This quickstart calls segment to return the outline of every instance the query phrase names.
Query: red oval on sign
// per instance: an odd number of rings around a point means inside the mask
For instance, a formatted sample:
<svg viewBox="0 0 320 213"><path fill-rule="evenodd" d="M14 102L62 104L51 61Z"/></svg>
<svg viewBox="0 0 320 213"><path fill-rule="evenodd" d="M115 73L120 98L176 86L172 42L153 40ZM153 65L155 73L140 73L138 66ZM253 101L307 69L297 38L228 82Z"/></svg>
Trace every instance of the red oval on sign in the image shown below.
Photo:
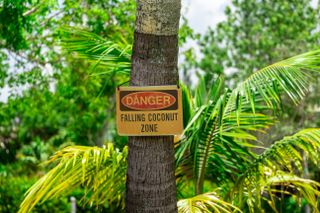
<svg viewBox="0 0 320 213"><path fill-rule="evenodd" d="M138 110L157 110L167 108L171 106L176 103L176 99L174 96L167 93L161 92L135 92L129 94L125 96L121 99L121 103L127 107L131 109Z"/></svg>

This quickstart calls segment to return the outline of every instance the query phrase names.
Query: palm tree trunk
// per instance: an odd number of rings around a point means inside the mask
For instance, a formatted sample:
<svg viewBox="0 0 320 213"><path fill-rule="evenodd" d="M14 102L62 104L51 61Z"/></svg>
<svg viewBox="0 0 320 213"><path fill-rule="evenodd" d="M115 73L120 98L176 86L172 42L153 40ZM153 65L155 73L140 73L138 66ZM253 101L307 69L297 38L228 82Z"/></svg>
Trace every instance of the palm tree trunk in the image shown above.
<svg viewBox="0 0 320 213"><path fill-rule="evenodd" d="M132 59L131 82L132 86L173 85L177 84L179 78L177 69L178 49L178 33L180 14L181 0L137 0L137 16ZM127 180L126 211L131 213L160 212L168 213L173 212L177 212L176 197L175 166L173 136L158 136L154 137L129 137L128 148L129 146Z"/></svg>

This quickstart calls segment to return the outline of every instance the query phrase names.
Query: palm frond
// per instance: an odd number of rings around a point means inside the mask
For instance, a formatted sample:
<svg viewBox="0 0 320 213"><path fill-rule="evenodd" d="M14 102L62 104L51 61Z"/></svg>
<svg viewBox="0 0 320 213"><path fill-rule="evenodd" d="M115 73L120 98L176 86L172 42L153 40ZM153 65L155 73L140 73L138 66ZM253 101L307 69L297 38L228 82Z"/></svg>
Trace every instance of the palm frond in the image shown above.
<svg viewBox="0 0 320 213"><path fill-rule="evenodd" d="M177 164L193 165L193 172L199 186L203 183L207 168L215 169L225 164L224 169L218 171L214 170L210 171L223 176L219 177L214 177L218 180L226 179L226 174L228 180L234 179L236 174L246 167L248 162L256 158L246 149L251 146L247 141L256 139L251 131L262 131L275 123L275 118L260 113L272 109L276 111L282 107L281 94L286 93L296 104L304 96L308 88L308 71L320 71L320 50L317 50L293 57L279 62L262 69L255 73L232 91L228 90L222 92L221 82L217 81L212 87L216 91L207 93L205 90L204 80L200 82L194 98L195 113L191 116L190 121L184 132L184 136L181 141L177 143ZM251 155L252 159L247 157Z"/></svg>
<svg viewBox="0 0 320 213"><path fill-rule="evenodd" d="M75 52L77 57L81 59L85 59L93 64L94 68L99 66L103 68L103 72L96 72L92 75L100 75L112 73L120 73L128 75L130 72L131 62L132 46L127 44L122 43L113 41L109 39L102 38L96 34L83 30L72 28L63 29L64 35L61 44L63 48L71 52Z"/></svg>
<svg viewBox="0 0 320 213"><path fill-rule="evenodd" d="M320 190L319 192L320 184L317 182L309 179L301 178L297 176L290 174L279 171L273 176L271 176L266 179L266 183L262 190L266 191L270 197L274 196L277 194L292 195L296 199L299 204L300 196L304 198L308 203L310 205L314 208L314 212L319 212L318 207L318 198L320 195ZM269 205L273 208L277 207L274 200L270 200L264 197L263 199L268 201Z"/></svg>
<svg viewBox="0 0 320 213"><path fill-rule="evenodd" d="M223 200L218 196L216 192L209 192L211 193L201 194L191 198L183 199L178 201L178 212L181 213L205 213L217 212L215 213L241 212L241 210L229 203Z"/></svg>
<svg viewBox="0 0 320 213"><path fill-rule="evenodd" d="M251 105L252 111L255 112L256 105L257 101L254 98L261 98L268 108L275 109L279 109L281 105L281 94L284 93L288 95L292 101L296 104L303 98L308 90L310 81L312 80L309 75L310 72L320 72L320 50L315 50L299 55L290 58L273 64L255 72L250 77L240 84L233 90L227 106L227 111L232 111L236 108L236 111L241 111L241 102L247 104Z"/></svg>
<svg viewBox="0 0 320 213"><path fill-rule="evenodd" d="M245 141L257 139L249 131L259 131L273 124L274 120L272 117L257 113L247 112L243 110L237 114L234 112L225 112L225 106L229 98L229 91L222 92L222 81L218 81L212 86L212 90L208 94L211 98L195 98L201 96L200 92L196 93L196 97L190 100L197 102L192 105L197 107L192 115L189 123L185 129L183 139L176 144L176 152L177 166L192 167L187 169L188 173L192 170L193 176L196 180L197 184L200 188L197 193L201 193L201 186L206 176L208 167L210 167L210 173L218 174L215 181L235 179L233 178L226 178L226 176L233 176L244 169L246 164L251 160L248 156L254 156L247 148L253 146ZM224 169L221 170L221 165L224 165ZM248 105L247 109L251 108Z"/></svg>
<svg viewBox="0 0 320 213"><path fill-rule="evenodd" d="M183 121L184 129L187 126L190 120L192 113L192 111L194 107L191 105L193 104L191 100L191 93L190 91L185 84L181 83L180 82L180 86L182 91L182 98L183 116Z"/></svg>
<svg viewBox="0 0 320 213"><path fill-rule="evenodd" d="M127 163L126 165L127 148L124 148L123 152L118 151L110 142L103 148L95 147L73 146L67 147L62 150L57 152L47 163L50 164L58 164L33 185L28 191L25 198L20 207L19 212L23 213L28 212L38 203L43 202L51 198L57 197L75 188L80 186L85 188L87 193L88 199L84 201L91 205L95 203L97 205L109 203L115 203L120 206L124 206L124 198Z"/></svg>
<svg viewBox="0 0 320 213"><path fill-rule="evenodd" d="M316 165L319 165L320 159L319 155L320 143L320 129L305 129L290 137L286 137L282 140L275 143L268 149L260 155L257 158L252 164L249 164L247 169L239 178L235 185L233 193L237 195L239 202L243 204L244 200L250 208L252 213L256 208L260 208L262 199L266 199L266 197L262 196L264 191L269 191L269 203L274 203L275 194L271 193L275 190L269 187L273 184L275 185L276 181L288 185L301 193L311 205L316 206L316 201L315 197L319 195L319 192L317 188L320 184L313 181L299 178L295 175L300 175L303 173L302 162L302 155L303 151ZM290 194L295 194L294 191L286 191Z"/></svg>

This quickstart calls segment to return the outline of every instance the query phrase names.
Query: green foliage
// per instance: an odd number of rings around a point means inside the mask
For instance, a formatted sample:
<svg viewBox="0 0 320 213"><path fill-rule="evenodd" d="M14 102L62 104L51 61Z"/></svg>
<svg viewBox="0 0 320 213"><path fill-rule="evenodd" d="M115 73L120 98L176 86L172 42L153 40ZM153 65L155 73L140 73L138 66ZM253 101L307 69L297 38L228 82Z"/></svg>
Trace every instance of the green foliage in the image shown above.
<svg viewBox="0 0 320 213"><path fill-rule="evenodd" d="M38 163L46 159L58 149L62 148L73 141L79 145L92 145L103 146L104 142L110 140L120 149L124 149L128 138L117 136L115 129L115 105L114 92L116 87L119 83L127 81L131 62L131 46L133 38L136 5L134 0L115 0L111 1L99 0L87 0L83 1L73 0L56 1L20 0L5 0L0 2L0 88L8 89L8 98L0 102L0 167L5 169L9 181L19 181L13 176L28 176L32 177L46 172L47 167L38 167ZM99 208L105 212L121 210L117 203L108 206L99 204ZM185 42L190 30L185 21L181 43ZM17 209L18 205L23 195L19 193L10 208ZM11 196L14 192L4 192ZM45 202L44 206L52 204Z"/></svg>
<svg viewBox="0 0 320 213"><path fill-rule="evenodd" d="M314 49L319 43L319 32L317 26L319 15L319 9L311 7L311 0L277 1L267 0L263 1L249 0L232 0L232 6L227 6L225 10L226 20L219 23L216 28L210 29L202 38L200 42L201 48L201 52L204 54L198 66L200 68L210 75L214 73L219 74L223 72L237 81L243 80L259 68L299 53ZM229 74L227 73L230 68L237 69Z"/></svg>
<svg viewBox="0 0 320 213"><path fill-rule="evenodd" d="M318 208L318 197L320 193L319 189L320 183L311 180L300 178L296 175L303 176L303 169L302 165L303 161L302 153L307 153L309 158L315 165L319 165L320 129L305 129L290 137L286 137L282 140L274 143L271 147L258 156L254 162L248 165L244 173L240 175L233 188L235 195L233 195L235 202L239 202L242 209L245 202L249 206L250 212L254 212L261 208L262 200L267 200L269 205L274 209L276 209L276 202L279 198L279 194L293 194L298 201L299 196L304 197L307 201L316 211ZM269 195L267 196L263 195L265 191Z"/></svg>
<svg viewBox="0 0 320 213"><path fill-rule="evenodd" d="M0 212L8 213L15 212L19 212L19 207L27 191L39 178L43 173L42 171L38 172L35 169L35 165L30 165L30 163L25 161L20 161L20 162L7 165L0 165ZM68 196L60 196L54 199L49 200L40 204L35 205L32 212L44 212L42 213L51 212L63 212L67 213L70 212L70 197L72 196L76 198L78 211L83 212L89 212L93 210L88 206L84 206L82 202L83 197L88 197L85 192L81 187L68 191ZM103 205L96 210L106 212L113 212L118 210L109 206Z"/></svg>
<svg viewBox="0 0 320 213"><path fill-rule="evenodd" d="M252 168L252 161L259 158L248 148L257 147L250 142L258 139L251 132L263 130L274 124L274 117L267 115L268 111L275 112L282 109L282 93L286 94L296 105L305 96L308 86L309 77L307 71L319 71L318 61L319 57L319 51L312 51L276 63L260 70L251 75L248 79L239 84L234 90L223 90L222 78L218 78L207 93L204 78L190 99L193 107L191 118L182 138L176 145L177 166L180 166L179 177L182 173L195 182L195 193L200 194L204 192L203 188L205 180L209 180L219 186L223 185L225 190L231 189L230 184L240 191L238 196L251 196L247 199L251 212L261 210L261 200L268 199L261 196L260 186L254 183L251 179L245 180L246 186L240 184L236 181L248 168ZM269 184L281 184L285 182L298 190L304 190L307 194L302 194L315 209L317 201L314 197L318 195L317 182L292 176L286 169L281 174L285 179L279 178L278 173L271 173ZM293 154L299 154L289 143L284 147L280 147L282 151L289 149L283 153L275 153L272 147L269 151L279 158L279 162L272 162L270 166L278 170L285 165L290 165L290 161L296 161L297 156ZM315 137L310 146L298 147L307 152L312 152L313 158L317 158L318 152L313 150L319 150L319 137ZM238 206L238 201L232 199L236 198L232 194L229 198ZM276 210L276 205L271 203L272 208ZM294 194L289 192L282 192L288 194ZM301 169L299 175L303 175ZM253 193L254 189L259 191ZM181 182L186 181L180 178Z"/></svg>
<svg viewBox="0 0 320 213"><path fill-rule="evenodd" d="M182 92L182 98L183 104L182 102L183 112L183 124L184 128L188 125L192 112L192 106L189 104L192 104L191 100L191 96L190 92L186 86L187 85L181 84L180 85Z"/></svg>
<svg viewBox="0 0 320 213"><path fill-rule="evenodd" d="M276 63L260 70L251 75L247 80L240 84L232 91L222 91L223 88L222 79L219 77L205 97L206 88L203 79L195 92L194 102L195 108L190 122L185 130L184 137L178 144L176 154L178 166L180 163L185 167L189 167L188 171L192 172L192 176L196 179L197 193L202 193L202 188L205 177L210 174L217 174L214 181L218 182L228 179L236 179L235 175L243 170L251 159L247 156L255 156L248 149L251 145L246 142L248 140L256 140L256 137L248 131L260 131L267 128L273 124L273 118L262 113L267 109L279 110L281 105L281 93L285 93L297 104L305 94L307 88L308 76L306 71L319 71L318 61L319 57L319 51L312 51ZM225 165L221 172L219 165Z"/></svg>
<svg viewBox="0 0 320 213"><path fill-rule="evenodd" d="M0 21L1 19L0 28L0 47L9 49L10 51L14 51L25 50L30 47L28 40L28 34L31 34L35 32L40 33L42 32L41 26L34 26L32 25L38 21L34 14L42 18L49 15L51 10L56 8L56 4L52 0L44 2L46 3L41 3L37 0L3 0L0 4Z"/></svg>
<svg viewBox="0 0 320 213"><path fill-rule="evenodd" d="M19 1L5 1L0 3L0 64L0 87L9 87L10 94L8 100L0 104L0 165L6 168L8 183L13 185L15 181L20 182L12 176L32 175L45 172L45 167L37 167L38 163L44 160L56 150L64 146L65 142L74 141L78 144L102 146L105 139L112 139L117 143L125 144L126 140L120 139L116 136L114 124L114 110L113 106L115 102L113 96L117 83L126 79L127 74L115 77L111 76L92 76L92 70L97 71L91 63L80 61L76 55L60 50L61 41L67 41L71 37L80 37L80 30L67 33L59 30L65 26L76 26L100 34L94 37L104 36L104 44L108 44L111 40L128 45L132 43L135 5L133 0L119 1L86 1L68 0L60 2L56 1ZM22 187L10 204L13 212L17 209L25 191L31 184L26 187ZM69 208L55 202L56 207L51 210L57 212L62 212L60 208L68 210ZM104 213L113 209L102 204ZM44 208L53 202L49 201L40 206ZM14 192L6 192L7 196L14 196ZM43 211L36 206L35 211ZM80 196L76 195L79 199L85 195Z"/></svg>
<svg viewBox="0 0 320 213"><path fill-rule="evenodd" d="M207 213L214 212L218 213L223 212L241 212L241 210L229 203L219 198L217 194L213 192L209 193L203 194L190 198L181 200L179 200L178 204L178 209L179 213L190 213L188 212L197 213Z"/></svg>
<svg viewBox="0 0 320 213"><path fill-rule="evenodd" d="M236 87L233 91L229 100L227 110L230 110L235 107L237 111L241 111L242 105L250 104L254 113L255 111L255 103L257 102L256 98L260 98L264 101L268 108L276 109L281 107L281 95L282 90L296 105L306 95L310 81L311 81L308 71L315 72L320 72L319 61L319 50L316 50L292 57L288 59L275 63L255 72L247 79Z"/></svg>
<svg viewBox="0 0 320 213"><path fill-rule="evenodd" d="M233 0L226 6L225 11L226 19L217 24L216 26L208 29L204 36L199 35L200 39L196 39L200 47L200 60L196 60L195 53L191 50L186 53L186 62L184 66L197 71L198 73L202 74L208 88L219 75L224 75L226 79L226 84L233 88L259 69L280 60L285 59L309 50L318 49L319 45L320 32L318 26L319 14L319 4L311 0L278 1L268 0L261 1L253 0ZM319 114L318 110L320 97L318 92L314 92L310 93L306 92L305 98L296 108L292 108L291 104L286 97L282 102L286 109L281 115L281 122L268 130L269 134L262 135L258 133L258 139L270 144L275 140L292 133L306 125L310 127L315 127L319 126ZM317 91L320 89L319 84L306 85L312 91ZM311 74L312 79L316 82L320 80L318 75Z"/></svg>
<svg viewBox="0 0 320 213"><path fill-rule="evenodd" d="M306 130L296 135L277 143L260 156L256 156L249 148L255 147L250 141L258 140L252 133L256 131L263 131L274 123L275 118L265 113L279 110L282 102L281 94L286 94L296 103L302 99L306 91L307 71L320 71L317 62L320 56L317 51L312 51L273 64L255 73L233 90L224 89L224 79L219 77L208 92L203 79L193 94L183 85L181 85L184 97L188 103L184 109L186 127L181 140L176 143L176 148L178 187L184 187L194 180L196 196L181 200L178 205L181 212L193 211L218 211L225 212L238 210L236 206L243 208L245 202L251 212L262 208L263 201L269 198L262 195L265 189L269 189L270 205L275 210L277 206L273 196L277 196L278 192L298 197L302 197L316 209L319 183L311 180L300 178L292 173L297 168L301 170L301 157L298 148L312 155L312 159L317 159L320 139L318 130ZM99 205L106 203L113 203L123 208L123 198L126 164L126 148L121 152L115 151L112 145L108 143L106 154L101 154L106 151L100 148L70 147L59 152L48 162L58 162L57 166L41 179L29 190L26 198L22 205L21 212L26 212L36 203L58 196L69 189L78 186L82 186L89 190L87 203ZM205 180L213 184L214 188L221 186L220 195L211 192L203 194ZM272 188L284 184L299 191L300 195L291 190ZM305 141L304 145L292 141ZM251 168L262 168L252 172ZM112 189L107 192L106 187ZM269 159L270 155L274 160Z"/></svg>
<svg viewBox="0 0 320 213"><path fill-rule="evenodd" d="M32 185L36 181L35 177L31 178L26 176L12 177L4 176L0 173L0 212L7 213L18 212L20 203L22 202L25 193ZM44 203L44 205L37 205L34 210L37 212L70 212L70 204L67 197L62 197L64 198L50 200L49 202Z"/></svg>
<svg viewBox="0 0 320 213"><path fill-rule="evenodd" d="M24 16L23 15L23 5L21 0L17 1L14 3L5 0L2 4L2 8L0 12L0 18L1 22L0 29L1 33L1 37L6 43L9 46L14 49L21 49L26 47L26 41L23 35L23 28L26 27L26 21Z"/></svg>
<svg viewBox="0 0 320 213"><path fill-rule="evenodd" d="M117 70L126 74L115 77L111 75L105 76L92 76L93 71L106 71L104 67L95 68L93 64L79 60L77 56L66 51L61 51L61 42L67 42L71 40L87 39L89 35L95 35L92 41L102 42L112 48L123 43L126 48L132 43L135 14L135 5L133 0L119 1L86 1L68 0L60 2L56 1L25 1L21 0L11 1L0 2L0 12L2 16L0 26L0 86L8 88L10 93L6 103L1 103L0 120L0 141L3 143L0 150L2 163L15 161L16 152L24 144L29 144L37 137L44 142L50 142L58 146L66 141L75 141L79 144L92 145L102 145L104 140L109 139L118 140L114 130L114 118L113 113L107 113L114 110L113 105L115 101L113 96L117 82L121 82L127 79L128 63ZM79 30L61 31L64 27L72 25L98 34L92 34ZM122 58L128 62L130 55L130 46L127 52L123 52ZM114 52L107 52L109 56Z"/></svg>
<svg viewBox="0 0 320 213"><path fill-rule="evenodd" d="M37 212L58 212L69 211L68 199L61 194L75 195L80 203L89 204L83 211L92 211L91 205L96 205L103 212L123 212L126 162L126 138L119 138L115 133L114 102L113 94L117 85L128 80L130 66L135 14L135 4L133 0L84 0L47 1L27 0L6 0L0 3L0 87L8 87L12 92L5 103L0 104L0 212L16 211L25 191L45 169L36 165L57 150L74 141L78 144L102 146L105 140L114 141L115 146L108 144L105 148L73 146L58 151L46 166L52 169L31 188L20 210L24 212L32 208ZM276 1L234 0L232 7L226 9L227 19L202 37L200 42L203 58L198 63L192 50L185 51L185 59L191 63L181 66L186 75L190 69L197 68L206 72L195 92L183 85L185 133L176 145L178 187L185 189L180 193L179 212L196 211L237 211L236 206L244 210L259 211L267 204L275 212L281 202L290 202L291 211L295 205L299 205L302 197L316 209L319 183L301 177L301 150L317 163L319 143L318 130L307 130L282 140L258 156L251 149L259 139L255 134L274 124L275 118L270 115L272 110L275 114L291 99L297 105L308 93L310 79L308 71L318 71L319 51L314 51L284 60L255 72L260 67L315 47L319 39L317 24L319 10L310 7L310 0L288 2ZM180 31L179 46L189 38L198 39L184 18ZM284 108L291 113L296 113L294 123L304 123L296 109ZM253 72L252 76L240 84L235 84ZM317 117L313 115L309 123L314 126ZM225 85L235 86L234 90L226 89ZM315 95L311 103L320 102Z"/></svg>
<svg viewBox="0 0 320 213"><path fill-rule="evenodd" d="M131 65L131 57L132 49L131 45L122 42L126 42L123 38L118 42L112 41L101 37L96 34L88 32L83 30L79 30L74 28L75 29L67 29L63 31L67 34L62 41L63 41L62 46L69 51L77 53L77 58L86 60L93 63L93 70L92 68L93 75L98 75L107 74L112 75L112 73L121 73L125 75L123 76L128 76L130 71ZM99 65L104 72L94 72Z"/></svg>
<svg viewBox="0 0 320 213"><path fill-rule="evenodd" d="M124 202L124 197L126 173L126 163L127 149L125 148L122 153L115 149L113 145L110 143L103 148L94 147L74 146L67 147L56 153L46 164L58 164L31 187L28 191L24 201L22 203L19 212L29 212L39 201L43 202L51 198L56 198L65 193L79 186L85 187L88 197L84 197L84 202L88 203L91 205L104 205L105 203L117 205L123 208Z"/></svg>

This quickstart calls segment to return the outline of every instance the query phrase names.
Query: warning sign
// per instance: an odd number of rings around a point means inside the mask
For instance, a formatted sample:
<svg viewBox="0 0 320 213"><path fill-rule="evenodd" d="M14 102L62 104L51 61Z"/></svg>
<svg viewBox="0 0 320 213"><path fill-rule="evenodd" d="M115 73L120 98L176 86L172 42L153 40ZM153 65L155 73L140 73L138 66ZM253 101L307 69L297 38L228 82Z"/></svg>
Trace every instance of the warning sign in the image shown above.
<svg viewBox="0 0 320 213"><path fill-rule="evenodd" d="M117 126L119 135L141 136L162 135L178 135L182 133L183 129L183 119L181 94L181 90L176 86L150 86L148 87L119 87L116 92L117 104Z"/></svg>

